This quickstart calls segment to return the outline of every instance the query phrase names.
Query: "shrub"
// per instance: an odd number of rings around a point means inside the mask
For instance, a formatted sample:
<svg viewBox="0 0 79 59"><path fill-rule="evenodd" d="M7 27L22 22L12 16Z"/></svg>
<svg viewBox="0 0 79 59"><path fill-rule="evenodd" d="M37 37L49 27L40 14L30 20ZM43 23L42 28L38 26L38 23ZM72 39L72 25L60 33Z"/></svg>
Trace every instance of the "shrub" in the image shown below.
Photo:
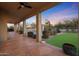
<svg viewBox="0 0 79 59"><path fill-rule="evenodd" d="M64 51L67 55L76 56L77 54L76 47L73 45L68 43L64 43L63 45L63 49Z"/></svg>
<svg viewBox="0 0 79 59"><path fill-rule="evenodd" d="M44 30L42 33L43 34L43 38L48 38L49 36L49 32Z"/></svg>

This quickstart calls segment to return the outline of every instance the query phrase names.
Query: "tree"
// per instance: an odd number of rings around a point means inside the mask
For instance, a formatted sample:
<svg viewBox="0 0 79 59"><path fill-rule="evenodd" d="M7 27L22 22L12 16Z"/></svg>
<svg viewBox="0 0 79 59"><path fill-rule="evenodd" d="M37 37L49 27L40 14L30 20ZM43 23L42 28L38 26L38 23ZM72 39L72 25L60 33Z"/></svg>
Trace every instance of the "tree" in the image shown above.
<svg viewBox="0 0 79 59"><path fill-rule="evenodd" d="M50 31L53 27L51 23L49 22L51 21L47 21L45 24L45 29Z"/></svg>
<svg viewBox="0 0 79 59"><path fill-rule="evenodd" d="M73 19L69 21L68 19L67 22L65 22L66 27L67 25L66 29L71 29L73 31L78 28L78 19Z"/></svg>
<svg viewBox="0 0 79 59"><path fill-rule="evenodd" d="M59 23L54 26L56 29L66 29L67 33L69 30L69 28L72 32L75 31L76 28L77 30L78 26L78 19L71 19L69 20L65 20L64 23L59 22Z"/></svg>
<svg viewBox="0 0 79 59"><path fill-rule="evenodd" d="M52 34L53 25L49 22L51 21L47 21L45 24L44 28L45 32L46 30L51 36Z"/></svg>
<svg viewBox="0 0 79 59"><path fill-rule="evenodd" d="M59 29L63 29L65 24L64 24L60 22L54 26Z"/></svg>

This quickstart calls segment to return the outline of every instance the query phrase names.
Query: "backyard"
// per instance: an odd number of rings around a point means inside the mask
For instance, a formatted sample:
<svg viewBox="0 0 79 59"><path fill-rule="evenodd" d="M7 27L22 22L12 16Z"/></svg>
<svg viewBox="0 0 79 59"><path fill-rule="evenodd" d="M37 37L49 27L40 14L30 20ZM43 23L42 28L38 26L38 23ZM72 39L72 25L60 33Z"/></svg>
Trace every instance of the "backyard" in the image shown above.
<svg viewBox="0 0 79 59"><path fill-rule="evenodd" d="M64 34L56 35L55 36L51 38L46 41L47 43L58 47L61 48L63 47L61 46L65 43L69 43L75 45L77 48L78 42L77 44L78 40L78 34L76 33L62 33Z"/></svg>

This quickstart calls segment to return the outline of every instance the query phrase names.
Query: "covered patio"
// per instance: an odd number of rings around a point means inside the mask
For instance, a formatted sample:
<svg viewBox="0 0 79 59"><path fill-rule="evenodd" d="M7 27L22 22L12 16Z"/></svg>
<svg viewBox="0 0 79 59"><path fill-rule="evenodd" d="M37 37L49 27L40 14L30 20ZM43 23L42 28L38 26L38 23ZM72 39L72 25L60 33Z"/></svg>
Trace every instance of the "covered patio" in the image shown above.
<svg viewBox="0 0 79 59"><path fill-rule="evenodd" d="M50 3L42 2L44 3L39 3L35 2L37 3L33 2L35 3L29 2L29 3L32 7L32 9L26 8L25 8L18 10L17 7L19 4L20 3L12 3L9 2L5 3L0 3L0 39L1 39L3 43L0 49L0 55L10 55L14 56L12 55L21 56L38 56L36 55L40 56L44 55L45 56L49 56L47 55L51 56L55 55L55 56L59 55L57 56L61 55L61 56L65 55L62 50L62 49L49 45L46 43L42 42L42 41L41 32L42 34L41 27L41 19L42 21L41 16L42 18L41 12L43 12L45 10L55 6L56 5L60 4L59 3L51 2L53 3L48 2ZM25 24L25 19L27 19L32 16L33 16L36 15L36 39L28 38L27 36L26 27L25 29L26 22ZM11 23L15 25L14 28L14 32L7 32L7 23ZM19 24L22 20L23 22L23 34L21 35L17 33L17 29L18 31L20 27L19 28ZM18 28L17 26L18 24Z"/></svg>
<svg viewBox="0 0 79 59"><path fill-rule="evenodd" d="M23 37L23 35L20 35L14 32L10 32L9 35L10 36L8 40L6 41L5 42L3 46L0 50L0 55L4 55L15 56L65 56L65 55L62 50L61 48L58 48L54 46L49 45L46 43L40 42L42 43L38 43L34 40L36 39L29 38L27 37Z"/></svg>

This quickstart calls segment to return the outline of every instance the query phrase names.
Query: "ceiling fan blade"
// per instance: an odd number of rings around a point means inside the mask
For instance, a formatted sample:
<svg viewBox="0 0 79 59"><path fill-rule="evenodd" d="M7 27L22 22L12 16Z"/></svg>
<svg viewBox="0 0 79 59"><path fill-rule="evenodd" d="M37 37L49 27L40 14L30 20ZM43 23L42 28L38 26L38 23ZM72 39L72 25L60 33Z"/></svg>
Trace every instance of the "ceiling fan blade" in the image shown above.
<svg viewBox="0 0 79 59"><path fill-rule="evenodd" d="M31 8L33 7L27 5L24 7Z"/></svg>
<svg viewBox="0 0 79 59"><path fill-rule="evenodd" d="M19 1L20 5L24 5L24 2L20 2Z"/></svg>
<svg viewBox="0 0 79 59"><path fill-rule="evenodd" d="M28 4L30 3L24 2L19 2L20 6L17 8L20 9L25 7L28 8L33 8Z"/></svg>

